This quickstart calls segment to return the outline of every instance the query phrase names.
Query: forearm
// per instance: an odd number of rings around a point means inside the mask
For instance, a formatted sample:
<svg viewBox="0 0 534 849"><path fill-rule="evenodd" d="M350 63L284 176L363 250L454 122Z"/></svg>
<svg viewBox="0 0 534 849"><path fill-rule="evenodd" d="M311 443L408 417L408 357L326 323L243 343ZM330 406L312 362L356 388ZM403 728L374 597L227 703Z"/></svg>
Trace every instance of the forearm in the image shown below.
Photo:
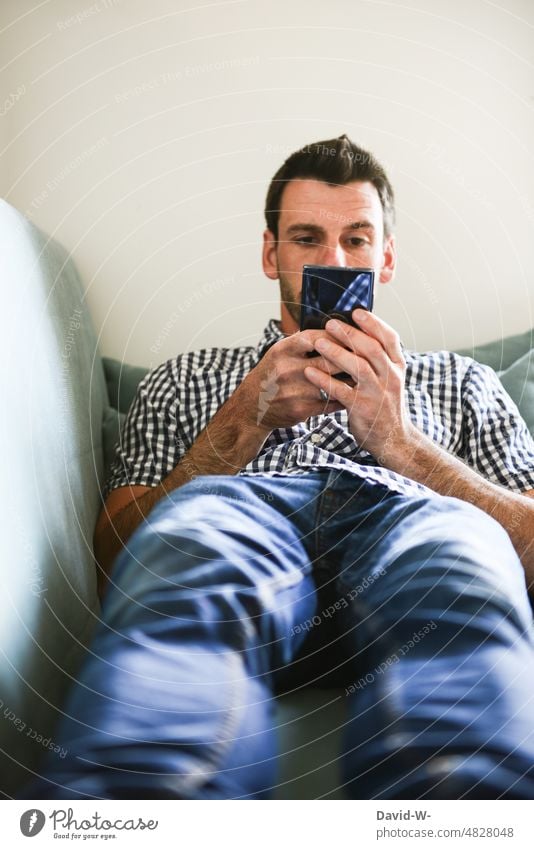
<svg viewBox="0 0 534 849"><path fill-rule="evenodd" d="M218 411L177 465L158 485L132 501L111 517L95 541L95 556L102 570L108 574L113 561L132 534L159 501L171 492L201 475L234 475L257 455L270 431L264 428L244 422L237 399L232 396Z"/></svg>
<svg viewBox="0 0 534 849"><path fill-rule="evenodd" d="M534 500L489 482L459 459L438 446L414 427L407 441L391 447L380 457L380 462L389 468L425 485L439 494L458 498L471 503L488 513L502 525L508 533L524 567L527 584L534 591Z"/></svg>

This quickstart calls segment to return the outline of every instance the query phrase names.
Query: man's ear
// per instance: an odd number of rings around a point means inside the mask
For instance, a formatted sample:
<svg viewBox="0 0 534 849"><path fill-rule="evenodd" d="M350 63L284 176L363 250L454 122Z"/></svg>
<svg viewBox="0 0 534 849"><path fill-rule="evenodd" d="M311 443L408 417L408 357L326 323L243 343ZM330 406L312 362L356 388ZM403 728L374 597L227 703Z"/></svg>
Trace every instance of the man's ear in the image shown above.
<svg viewBox="0 0 534 849"><path fill-rule="evenodd" d="M394 235L391 235L385 238L383 252L383 264L380 271L379 280L382 283L388 283L394 279L397 259L395 239Z"/></svg>
<svg viewBox="0 0 534 849"><path fill-rule="evenodd" d="M263 232L263 245L262 260L263 270L267 277L273 280L277 280L279 277L277 259L277 242L273 233L268 229Z"/></svg>

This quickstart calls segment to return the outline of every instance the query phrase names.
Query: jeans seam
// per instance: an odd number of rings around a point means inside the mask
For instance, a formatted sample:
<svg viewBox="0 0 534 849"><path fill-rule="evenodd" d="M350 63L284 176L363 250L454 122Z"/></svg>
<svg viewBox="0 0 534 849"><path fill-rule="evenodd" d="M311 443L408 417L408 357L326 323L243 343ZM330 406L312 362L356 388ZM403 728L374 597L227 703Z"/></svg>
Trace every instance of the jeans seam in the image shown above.
<svg viewBox="0 0 534 849"><path fill-rule="evenodd" d="M244 683L240 674L234 678L230 677L230 704L224 711L217 735L210 748L203 758L205 765L209 767L215 778L223 773L222 766L223 761L232 744L236 741L238 728L243 714L244 707L241 702L244 689ZM207 776L207 771L204 767L200 774L180 776L182 786L188 792L199 788L207 783L212 775ZM225 663L229 665L232 672L234 666L241 667L242 662L234 650L223 655Z"/></svg>

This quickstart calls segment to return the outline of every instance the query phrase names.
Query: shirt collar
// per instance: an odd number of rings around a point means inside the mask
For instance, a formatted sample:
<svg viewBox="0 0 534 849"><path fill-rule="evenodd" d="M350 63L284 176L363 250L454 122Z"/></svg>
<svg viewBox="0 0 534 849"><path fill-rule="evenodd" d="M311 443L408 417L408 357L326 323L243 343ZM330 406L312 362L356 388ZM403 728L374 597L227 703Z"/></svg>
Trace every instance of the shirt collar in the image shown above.
<svg viewBox="0 0 534 849"><path fill-rule="evenodd" d="M280 327L280 320L274 319L270 319L270 320L265 328L256 348L256 353L258 362L262 358L269 348L276 342L285 337L286 334L283 333Z"/></svg>

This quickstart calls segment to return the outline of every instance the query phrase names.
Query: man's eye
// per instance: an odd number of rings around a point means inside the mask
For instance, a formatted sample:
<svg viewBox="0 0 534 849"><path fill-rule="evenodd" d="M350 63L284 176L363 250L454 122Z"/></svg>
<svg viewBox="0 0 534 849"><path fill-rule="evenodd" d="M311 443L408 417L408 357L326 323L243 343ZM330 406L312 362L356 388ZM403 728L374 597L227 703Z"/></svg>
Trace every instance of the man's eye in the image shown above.
<svg viewBox="0 0 534 849"><path fill-rule="evenodd" d="M302 244L310 245L315 243L315 237L311 236L300 236L298 237L297 237L293 240L295 243Z"/></svg>
<svg viewBox="0 0 534 849"><path fill-rule="evenodd" d="M348 241L352 248L353 247L360 247L370 244L365 239L358 237L349 237Z"/></svg>

